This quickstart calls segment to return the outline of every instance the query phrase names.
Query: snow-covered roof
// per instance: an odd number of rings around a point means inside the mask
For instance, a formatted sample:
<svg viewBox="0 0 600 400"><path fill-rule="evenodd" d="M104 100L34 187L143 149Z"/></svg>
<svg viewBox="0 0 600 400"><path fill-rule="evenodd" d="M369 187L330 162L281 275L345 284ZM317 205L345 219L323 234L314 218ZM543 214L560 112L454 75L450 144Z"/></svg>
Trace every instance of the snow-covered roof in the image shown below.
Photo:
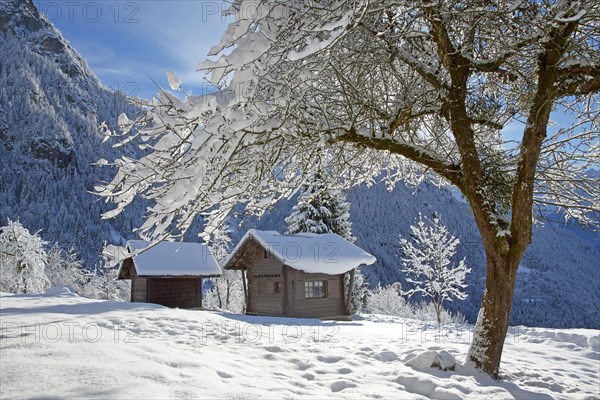
<svg viewBox="0 0 600 400"><path fill-rule="evenodd" d="M321 273L335 275L347 272L361 265L370 265L377 261L375 257L338 235L331 233L325 234L303 233L292 235L285 235L272 231L263 231L251 229L245 235L229 255L224 263L225 269L229 268L237 253L251 237L282 263L292 268L309 273Z"/></svg>
<svg viewBox="0 0 600 400"><path fill-rule="evenodd" d="M127 251L133 255L122 261L119 270L119 277L127 279L125 275L130 275L129 271L123 271L127 265L126 260L132 260L138 276L209 276L220 275L221 271L216 260L206 244L181 242L161 242L154 246L142 251L149 246L149 243L141 240L132 240L127 242Z"/></svg>

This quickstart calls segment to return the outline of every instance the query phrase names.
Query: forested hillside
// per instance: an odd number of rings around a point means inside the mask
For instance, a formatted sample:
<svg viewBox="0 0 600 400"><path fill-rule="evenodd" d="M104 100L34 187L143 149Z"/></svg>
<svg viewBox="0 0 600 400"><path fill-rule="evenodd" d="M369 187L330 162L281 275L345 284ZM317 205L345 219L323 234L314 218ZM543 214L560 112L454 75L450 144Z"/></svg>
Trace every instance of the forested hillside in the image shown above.
<svg viewBox="0 0 600 400"><path fill-rule="evenodd" d="M108 178L113 171L92 165L100 158L113 160L124 151L112 149L109 143L103 144L99 126L104 121L110 126L114 126L121 111L135 116L136 107L121 94L102 86L83 59L45 18L39 14L32 2L12 0L0 3L0 155L2 165L0 172L0 219L3 226L9 219L18 220L32 232L40 230L43 238L51 242L58 242L64 249L74 245L90 268L97 260L104 241L113 242L120 236L131 237L133 227L140 224L142 211L135 206L113 221L102 221L99 214L109 208L90 192L99 181Z"/></svg>

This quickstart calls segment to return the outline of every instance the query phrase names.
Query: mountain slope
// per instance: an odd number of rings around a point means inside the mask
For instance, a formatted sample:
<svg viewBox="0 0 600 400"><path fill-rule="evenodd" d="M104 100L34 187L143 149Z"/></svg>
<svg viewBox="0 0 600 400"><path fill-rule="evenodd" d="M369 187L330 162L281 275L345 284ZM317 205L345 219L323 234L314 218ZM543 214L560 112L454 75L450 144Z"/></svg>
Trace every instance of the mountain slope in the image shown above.
<svg viewBox="0 0 600 400"><path fill-rule="evenodd" d="M84 61L45 17L40 15L31 1L9 0L0 4L0 134L0 155L2 162L0 173L0 223L5 225L7 218L18 219L31 231L41 230L41 237L52 242L57 241L65 248L74 244L89 266L97 261L104 240L111 241L115 235L129 236L133 226L139 225L140 209L135 207L119 218L109 222L100 220L100 213L108 208L95 196L89 193L100 179L108 179L112 171L91 165L99 158L114 159L120 154L107 144L103 145L99 125L104 121L114 126L120 112L136 113L136 108L123 96L102 86Z"/></svg>

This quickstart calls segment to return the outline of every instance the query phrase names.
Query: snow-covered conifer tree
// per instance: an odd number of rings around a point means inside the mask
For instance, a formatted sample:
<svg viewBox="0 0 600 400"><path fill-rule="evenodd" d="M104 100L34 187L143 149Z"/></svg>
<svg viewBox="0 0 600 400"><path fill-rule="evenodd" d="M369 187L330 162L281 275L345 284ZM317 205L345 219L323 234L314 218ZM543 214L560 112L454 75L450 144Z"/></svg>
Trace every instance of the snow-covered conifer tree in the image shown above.
<svg viewBox="0 0 600 400"><path fill-rule="evenodd" d="M463 290L466 286L465 282L466 274L471 270L466 266L465 259L460 260L459 264L455 265L452 260L460 240L449 233L447 228L440 222L439 218L434 218L433 224L426 223L420 214L417 224L411 226L412 242L402 237L399 245L404 254L403 261L405 268L402 270L408 274L407 282L414 284L413 289L403 292L409 296L420 294L432 300L437 317L437 322L441 323L442 304L445 300L464 299L468 296Z"/></svg>
<svg viewBox="0 0 600 400"><path fill-rule="evenodd" d="M310 180L302 185L300 194L290 216L285 219L288 226L287 234L293 234L303 232L318 233L335 233L348 240L353 243L355 240L351 233L351 223L349 219L349 211L350 205L346 200L341 190L329 188L322 179L319 173L313 175Z"/></svg>
<svg viewBox="0 0 600 400"><path fill-rule="evenodd" d="M41 239L38 233L32 234L17 221L9 221L7 226L0 228L0 290L16 293L37 293L44 292L49 285L49 281L45 274L45 269L47 262L47 254L44 247L47 243Z"/></svg>

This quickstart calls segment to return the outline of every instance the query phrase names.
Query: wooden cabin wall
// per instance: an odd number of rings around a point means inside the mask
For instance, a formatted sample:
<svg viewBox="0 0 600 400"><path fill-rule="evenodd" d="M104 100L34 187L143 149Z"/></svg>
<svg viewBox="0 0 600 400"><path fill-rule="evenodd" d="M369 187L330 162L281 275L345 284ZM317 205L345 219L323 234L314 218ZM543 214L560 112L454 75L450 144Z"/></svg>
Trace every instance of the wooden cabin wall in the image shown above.
<svg viewBox="0 0 600 400"><path fill-rule="evenodd" d="M131 290L131 302L147 302L147 295L146 297L147 289L147 281L145 278L141 278L133 275L131 285L132 285Z"/></svg>
<svg viewBox="0 0 600 400"><path fill-rule="evenodd" d="M201 282L201 278L146 278L146 294L147 292L146 302L163 305L168 307L191 308L197 308L202 307Z"/></svg>
<svg viewBox="0 0 600 400"><path fill-rule="evenodd" d="M253 261L248 267L247 275L248 277L248 288L249 298L246 312L264 315L282 315L283 311L283 295L284 289L281 275L283 266L281 262L268 253L266 258L262 248L256 248L252 257ZM276 292L276 285L279 285L279 293Z"/></svg>
<svg viewBox="0 0 600 400"><path fill-rule="evenodd" d="M345 307L343 277L343 275L335 275L307 273L293 269L289 267L285 267L286 287L288 291L286 294L287 299L286 303L287 315L293 317L302 317L315 318L339 316L347 314ZM327 281L327 297L323 298L305 298L305 281Z"/></svg>

